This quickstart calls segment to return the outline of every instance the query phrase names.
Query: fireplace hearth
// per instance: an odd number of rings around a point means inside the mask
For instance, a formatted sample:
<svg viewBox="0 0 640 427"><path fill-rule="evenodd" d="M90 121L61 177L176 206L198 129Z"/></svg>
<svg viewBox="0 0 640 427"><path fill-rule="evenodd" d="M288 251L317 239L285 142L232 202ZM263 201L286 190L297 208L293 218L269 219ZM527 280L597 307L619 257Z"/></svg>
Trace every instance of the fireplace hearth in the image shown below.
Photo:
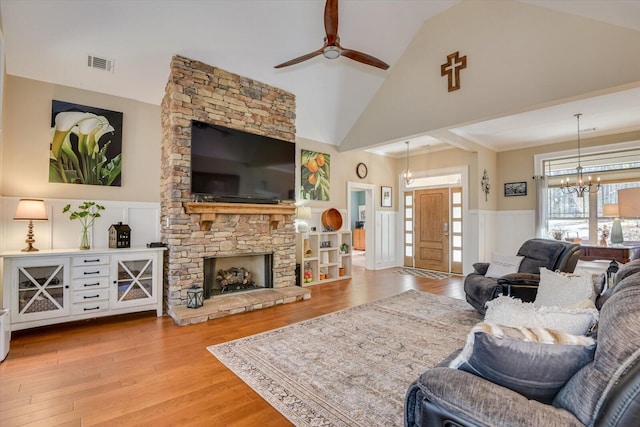
<svg viewBox="0 0 640 427"><path fill-rule="evenodd" d="M242 292L273 287L273 253L264 253L262 254L254 254L210 257L204 258L204 283L203 287L205 299L237 292Z"/></svg>

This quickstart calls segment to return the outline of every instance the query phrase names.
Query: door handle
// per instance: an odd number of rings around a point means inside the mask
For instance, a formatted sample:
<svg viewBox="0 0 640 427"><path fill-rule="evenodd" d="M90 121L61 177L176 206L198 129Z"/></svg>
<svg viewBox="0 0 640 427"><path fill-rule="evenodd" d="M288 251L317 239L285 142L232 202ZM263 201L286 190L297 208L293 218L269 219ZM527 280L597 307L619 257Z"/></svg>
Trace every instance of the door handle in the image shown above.
<svg viewBox="0 0 640 427"><path fill-rule="evenodd" d="M445 222L443 226L444 235L447 236L448 236L449 227L448 222Z"/></svg>

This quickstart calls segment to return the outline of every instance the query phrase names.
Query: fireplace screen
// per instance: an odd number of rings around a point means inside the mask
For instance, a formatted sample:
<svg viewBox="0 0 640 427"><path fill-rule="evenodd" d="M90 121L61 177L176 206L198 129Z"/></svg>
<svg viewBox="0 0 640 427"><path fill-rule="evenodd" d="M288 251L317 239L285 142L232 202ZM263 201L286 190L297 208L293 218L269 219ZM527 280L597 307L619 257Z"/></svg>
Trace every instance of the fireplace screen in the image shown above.
<svg viewBox="0 0 640 427"><path fill-rule="evenodd" d="M273 254L269 253L267 254L255 254L236 256L209 257L204 259L204 299L209 298L213 296L264 288L273 288Z"/></svg>

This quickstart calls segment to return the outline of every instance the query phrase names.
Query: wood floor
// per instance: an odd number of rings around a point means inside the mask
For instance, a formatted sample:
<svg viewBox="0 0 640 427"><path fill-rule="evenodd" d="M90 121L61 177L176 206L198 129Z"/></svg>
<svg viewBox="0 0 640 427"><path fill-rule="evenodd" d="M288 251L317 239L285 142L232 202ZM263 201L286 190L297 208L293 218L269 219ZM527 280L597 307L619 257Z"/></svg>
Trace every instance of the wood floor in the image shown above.
<svg viewBox="0 0 640 427"><path fill-rule="evenodd" d="M413 289L459 298L463 298L462 277L456 277L438 281L398 273L395 268L373 272L355 267L353 279L310 287L312 294L311 300L288 304L179 328L169 317L156 318L153 312L49 327L13 333L9 355L0 365L0 425L4 427L15 426L135 426L142 425L165 426L291 426L288 421L206 350L207 346L247 336Z"/></svg>

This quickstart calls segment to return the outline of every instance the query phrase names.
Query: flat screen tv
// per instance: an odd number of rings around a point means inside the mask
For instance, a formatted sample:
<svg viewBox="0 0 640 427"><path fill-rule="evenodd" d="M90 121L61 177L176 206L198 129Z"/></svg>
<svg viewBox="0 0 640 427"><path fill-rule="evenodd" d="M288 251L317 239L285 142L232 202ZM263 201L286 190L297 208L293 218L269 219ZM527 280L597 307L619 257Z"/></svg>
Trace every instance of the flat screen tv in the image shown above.
<svg viewBox="0 0 640 427"><path fill-rule="evenodd" d="M191 137L191 193L207 201L257 203L276 203L280 201L295 199L295 143L192 120Z"/></svg>

